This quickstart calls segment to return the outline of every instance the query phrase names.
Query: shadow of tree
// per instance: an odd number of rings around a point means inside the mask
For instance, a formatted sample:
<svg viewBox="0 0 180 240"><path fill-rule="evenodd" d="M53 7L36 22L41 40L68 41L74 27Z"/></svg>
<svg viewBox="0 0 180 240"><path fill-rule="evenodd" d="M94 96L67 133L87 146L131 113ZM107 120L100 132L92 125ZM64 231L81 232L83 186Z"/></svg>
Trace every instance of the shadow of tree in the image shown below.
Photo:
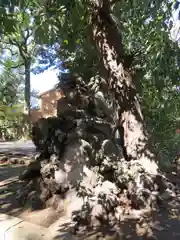
<svg viewBox="0 0 180 240"><path fill-rule="evenodd" d="M143 219L126 219L121 221L117 224L113 226L108 224L104 224L103 226L95 228L94 229L90 228L83 229L76 234L73 233L73 229L71 223L65 223L58 227L57 235L53 239L77 239L84 240L84 239L91 240L95 239L116 240L143 240L152 240L173 239L178 240L180 236L180 222L178 218L174 219L170 218L167 211L162 210L159 212L154 212L149 216Z"/></svg>
<svg viewBox="0 0 180 240"><path fill-rule="evenodd" d="M40 200L41 199L36 198L36 202L31 201L30 197L31 198L33 194L38 193L37 185L35 185L31 184L31 190L30 194L27 190L27 182L22 182L18 181L19 175L25 168L25 166L13 165L5 164L7 165L0 165L0 206L1 204L0 213L2 213L11 214L16 216L22 212L25 208L29 207L33 210L34 210L42 208L42 204ZM29 200L29 206L28 205L27 200Z"/></svg>

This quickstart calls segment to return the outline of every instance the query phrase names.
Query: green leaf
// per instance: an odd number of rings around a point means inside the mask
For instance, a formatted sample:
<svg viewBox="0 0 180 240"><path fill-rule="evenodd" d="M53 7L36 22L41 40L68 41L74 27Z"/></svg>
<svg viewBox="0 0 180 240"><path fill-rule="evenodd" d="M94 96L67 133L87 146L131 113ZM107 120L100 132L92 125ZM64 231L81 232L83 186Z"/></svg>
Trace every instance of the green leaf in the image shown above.
<svg viewBox="0 0 180 240"><path fill-rule="evenodd" d="M63 40L64 44L68 45L68 40L64 40L64 42Z"/></svg>

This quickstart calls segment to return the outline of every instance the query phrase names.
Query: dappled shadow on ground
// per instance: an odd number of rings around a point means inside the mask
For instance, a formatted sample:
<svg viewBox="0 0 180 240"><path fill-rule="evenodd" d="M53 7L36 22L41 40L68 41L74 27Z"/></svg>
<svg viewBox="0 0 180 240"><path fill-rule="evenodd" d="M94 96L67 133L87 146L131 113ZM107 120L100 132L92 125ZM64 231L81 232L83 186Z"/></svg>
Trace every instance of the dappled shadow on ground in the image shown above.
<svg viewBox="0 0 180 240"><path fill-rule="evenodd" d="M88 231L74 235L74 239L90 239L107 239L105 240L116 239L121 240L130 239L134 240L139 239L143 240L148 239L160 239L158 240L180 239L180 202L178 198L174 199L176 200L169 201L160 207L159 211L153 212L152 214L138 220L127 219L120 222L118 226L114 226L104 225L104 227L98 228L94 230L88 229ZM20 202L18 198L16 198L19 191L25 195L26 195L26 191L27 182L21 182L17 180L19 175L23 170L25 166L23 165L12 165L4 164L0 166L0 213L4 213L9 214L15 216L19 216L23 211L29 207L24 202ZM54 240L60 238L68 239L72 239L72 227L68 224L63 224L59 225L58 233ZM37 199L35 203L36 207L31 209L33 211L38 209L38 204ZM179 183L177 177L174 177L173 182L177 184ZM35 194L36 189L32 189L32 195ZM169 179L173 178L170 174Z"/></svg>
<svg viewBox="0 0 180 240"><path fill-rule="evenodd" d="M1 207L0 209L0 213L4 213L9 214L7 213L15 214L19 212L22 206L21 205L17 198L17 194L22 185L23 184L18 181L19 174L23 171L24 167L23 165L19 166L15 165L3 164L4 165L0 165L0 203Z"/></svg>
<svg viewBox="0 0 180 240"><path fill-rule="evenodd" d="M1 207L0 209L0 213L10 214L16 216L20 213L22 206L16 198L16 194L18 189L19 189L19 183L16 182L16 183L9 184L4 187L1 187L0 190L0 203Z"/></svg>
<svg viewBox="0 0 180 240"><path fill-rule="evenodd" d="M27 198L29 201L28 197L33 197L28 195L29 193L32 195L38 190L34 187L33 189L33 184L31 184L31 189L27 189L27 182L23 182L19 181L19 176L24 169L25 169L25 165L18 165L2 164L4 165L0 165L0 203L1 207L0 209L0 213L4 213L9 214L16 215L18 214L26 208L27 208L26 204ZM34 208L38 208L38 202L34 204Z"/></svg>
<svg viewBox="0 0 180 240"><path fill-rule="evenodd" d="M102 227L97 228L93 230L88 228L85 232L83 232L73 235L73 230L69 223L65 223L60 225L58 230L59 234L57 234L55 238L54 236L54 240L63 238L64 239L78 239L85 240L83 239L91 240L95 239L116 240L149 240L167 240L172 239L176 240L180 239L180 222L177 215L173 220L166 210L161 209L160 212L155 212L151 214L151 216L137 220L129 219L122 221L116 226L105 225Z"/></svg>
<svg viewBox="0 0 180 240"><path fill-rule="evenodd" d="M6 182L11 179L19 176L19 175L25 168L25 166L21 165L13 165L7 164L3 164L1 165L0 166L0 186L5 184L5 182L3 183L2 181L6 181Z"/></svg>
<svg viewBox="0 0 180 240"><path fill-rule="evenodd" d="M40 198L40 191L39 186L36 182L32 181L31 183L19 181L19 176L26 166L17 164L1 164L0 167L0 214L5 213L3 214L8 214L13 216L18 217L26 221L36 224L47 227L53 223L59 218L59 214L54 211L54 210L49 208L45 209L43 204Z"/></svg>

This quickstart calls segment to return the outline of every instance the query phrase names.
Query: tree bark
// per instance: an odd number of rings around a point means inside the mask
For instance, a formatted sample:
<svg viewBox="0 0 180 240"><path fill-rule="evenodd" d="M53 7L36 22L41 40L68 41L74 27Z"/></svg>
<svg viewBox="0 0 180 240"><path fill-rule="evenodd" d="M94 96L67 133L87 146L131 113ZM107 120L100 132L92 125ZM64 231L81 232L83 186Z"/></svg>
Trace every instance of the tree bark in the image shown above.
<svg viewBox="0 0 180 240"><path fill-rule="evenodd" d="M90 26L91 30L92 38L96 46L97 50L100 55L103 62L104 67L109 77L107 80L111 91L113 92L118 110L119 119L124 129L124 145L127 151L128 159L133 160L131 159L138 160L147 168L151 168L149 170L154 173L157 173L158 166L155 162L155 155L151 149L149 142L148 133L145 127L141 110L137 95L136 90L130 70L126 66L128 65L126 61L127 61L123 51L123 45L121 35L115 21L112 18L110 2L109 0L102 0L104 1L96 0L89 0L89 8Z"/></svg>
<svg viewBox="0 0 180 240"><path fill-rule="evenodd" d="M24 94L25 98L25 112L29 117L30 115L30 94L31 90L30 81L30 72L31 62L30 60L26 60L24 64L25 64L25 90Z"/></svg>

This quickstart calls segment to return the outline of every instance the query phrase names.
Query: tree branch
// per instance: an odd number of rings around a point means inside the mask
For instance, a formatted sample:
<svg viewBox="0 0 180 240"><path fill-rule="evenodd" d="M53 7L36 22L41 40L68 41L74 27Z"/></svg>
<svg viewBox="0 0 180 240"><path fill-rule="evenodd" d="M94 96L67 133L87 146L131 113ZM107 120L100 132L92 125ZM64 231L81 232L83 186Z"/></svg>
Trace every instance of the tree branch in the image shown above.
<svg viewBox="0 0 180 240"><path fill-rule="evenodd" d="M17 52L13 52L13 50L9 47L5 47L3 48L11 52L12 57L13 56L17 55Z"/></svg>
<svg viewBox="0 0 180 240"><path fill-rule="evenodd" d="M22 50L22 45L17 41L13 38L12 40L10 37L9 42L9 43L17 47L21 56L23 59L23 60L27 59L25 57L25 55Z"/></svg>
<svg viewBox="0 0 180 240"><path fill-rule="evenodd" d="M29 38L30 37L33 35L33 31L29 31L31 30L27 28L22 32L22 34L25 44L27 44L27 41ZM26 33L27 33L27 34L26 35Z"/></svg>
<svg viewBox="0 0 180 240"><path fill-rule="evenodd" d="M24 63L20 63L16 65L11 67L13 69L14 69L24 66Z"/></svg>
<svg viewBox="0 0 180 240"><path fill-rule="evenodd" d="M13 45L19 48L19 42L17 42L14 38L12 39L13 38L9 38L9 44Z"/></svg>

